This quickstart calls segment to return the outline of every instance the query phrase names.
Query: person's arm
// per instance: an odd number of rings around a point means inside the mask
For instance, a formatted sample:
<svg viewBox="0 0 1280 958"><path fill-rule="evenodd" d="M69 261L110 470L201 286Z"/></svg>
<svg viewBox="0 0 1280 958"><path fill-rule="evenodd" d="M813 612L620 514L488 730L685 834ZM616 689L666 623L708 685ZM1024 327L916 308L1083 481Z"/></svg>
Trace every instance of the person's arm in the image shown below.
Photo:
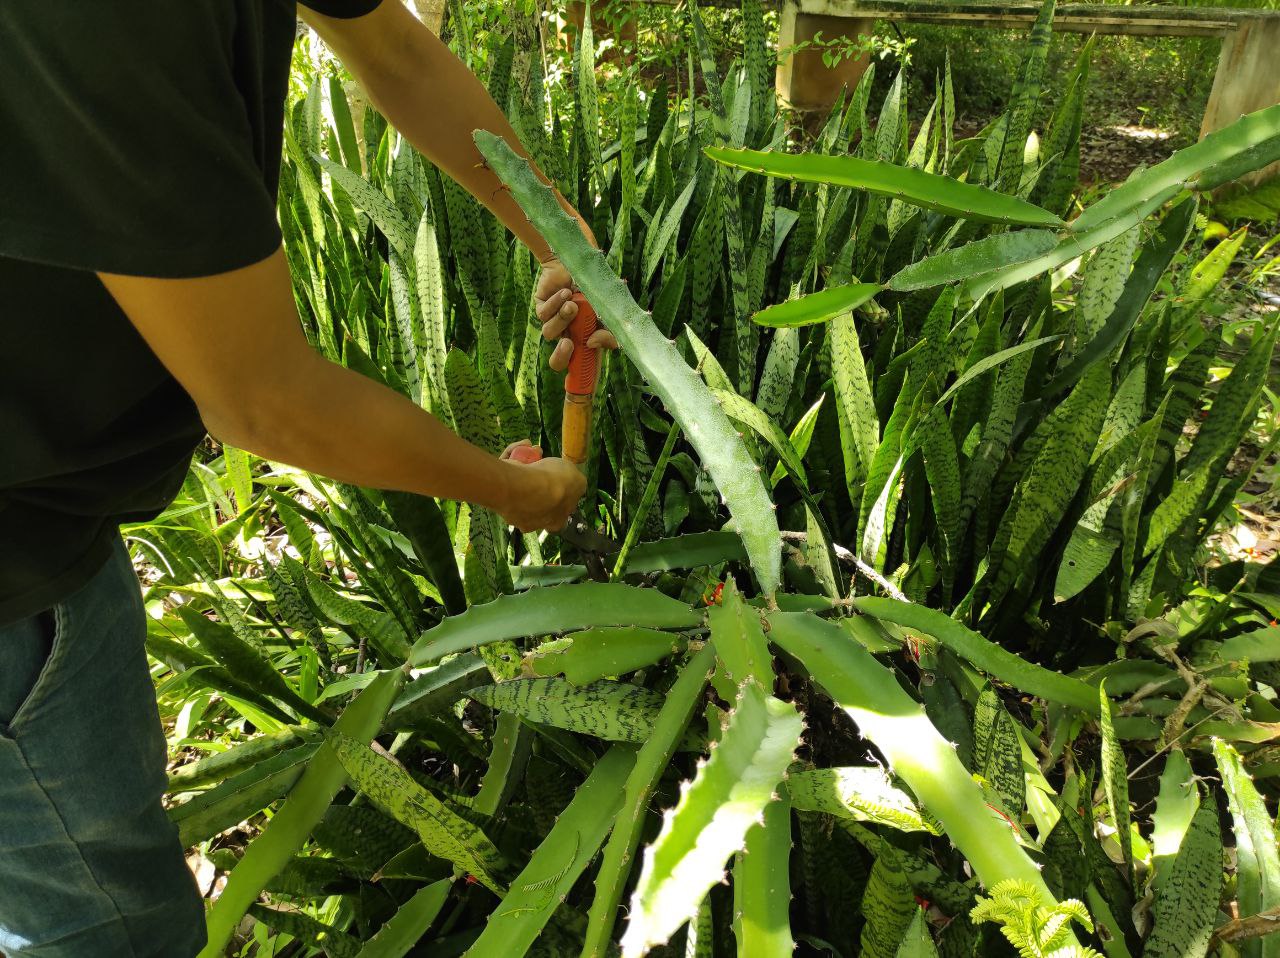
<svg viewBox="0 0 1280 958"><path fill-rule="evenodd" d="M480 128L503 137L549 183L528 154L503 113L476 76L398 0L384 0L372 13L348 19L334 18L300 6L303 18L316 30L361 85L370 101L415 148L471 193L535 254L544 268L536 289L537 313L547 340L560 337L577 311L570 299L572 280L497 176L485 164L471 136ZM564 369L572 352L572 341L563 337L551 359L552 368ZM595 348L617 348L616 339L602 328L588 342ZM557 192L562 207L580 222L583 233L594 245L594 235L579 213Z"/></svg>
<svg viewBox="0 0 1280 958"><path fill-rule="evenodd" d="M398 393L321 357L306 343L298 319L282 250L264 260L227 273L192 279L159 279L99 273L99 277L160 360L192 396L211 435L261 456L354 484L468 501L493 509L524 531L561 528L585 490L585 478L572 464L557 458L526 465L495 457L458 437L431 415Z"/></svg>

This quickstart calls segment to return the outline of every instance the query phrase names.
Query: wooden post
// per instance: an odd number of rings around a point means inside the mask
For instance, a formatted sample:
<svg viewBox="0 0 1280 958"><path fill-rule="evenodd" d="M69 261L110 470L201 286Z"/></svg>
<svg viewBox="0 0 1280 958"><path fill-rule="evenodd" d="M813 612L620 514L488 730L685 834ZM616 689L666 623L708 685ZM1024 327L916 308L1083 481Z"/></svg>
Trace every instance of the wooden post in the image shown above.
<svg viewBox="0 0 1280 958"><path fill-rule="evenodd" d="M412 0L406 4L412 13L433 32L438 35L442 29L446 6L446 0Z"/></svg>
<svg viewBox="0 0 1280 958"><path fill-rule="evenodd" d="M842 88L854 89L867 68L870 59L865 55L843 60L833 68L826 67L820 50L811 48L781 58L776 73L776 89L783 102L797 111L828 111L834 103ZM841 36L855 37L873 34L876 20L872 18L836 16L803 13L795 0L787 0L780 10L778 49L785 51L789 47L811 40L821 31L824 41Z"/></svg>
<svg viewBox="0 0 1280 958"><path fill-rule="evenodd" d="M1224 36L1218 67L1202 123L1201 137L1229 125L1243 115L1280 103L1280 68L1274 58L1280 55L1280 17L1273 16L1244 17L1235 31ZM1237 181L1251 188L1280 174L1280 163L1276 163L1248 175Z"/></svg>

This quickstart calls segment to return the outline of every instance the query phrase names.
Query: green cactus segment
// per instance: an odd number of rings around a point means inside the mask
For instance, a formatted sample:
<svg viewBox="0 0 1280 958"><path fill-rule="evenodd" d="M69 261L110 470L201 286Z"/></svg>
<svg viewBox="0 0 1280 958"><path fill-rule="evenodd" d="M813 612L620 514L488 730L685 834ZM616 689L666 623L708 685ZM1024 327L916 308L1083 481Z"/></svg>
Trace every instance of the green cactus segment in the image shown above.
<svg viewBox="0 0 1280 958"><path fill-rule="evenodd" d="M679 650L682 644L679 637L663 631L634 627L585 629L556 642L558 647L532 652L525 660L526 665L535 675L547 677L563 674L571 684L581 686L603 678L620 676L654 664Z"/></svg>
<svg viewBox="0 0 1280 958"><path fill-rule="evenodd" d="M969 861L980 881L988 887L1005 878L1028 881L1052 902L1038 869L1017 843L1008 823L988 810L981 790L958 758L952 744L942 738L920 707L901 687L893 673L851 639L837 625L802 613L780 613L770 616L770 639L786 653L798 659L808 673L856 723L862 733L885 755L894 774L901 779Z"/></svg>
<svg viewBox="0 0 1280 958"><path fill-rule="evenodd" d="M650 799L686 731L714 663L713 649L708 643L691 657L666 695L663 705L625 783L623 805L604 851L595 886L595 894L588 917L588 928L581 956L585 958L607 958L619 907L644 824Z"/></svg>
<svg viewBox="0 0 1280 958"><path fill-rule="evenodd" d="M337 793L347 781L347 774L328 743L322 745L285 803L258 837L250 844L241 860L232 871L222 894L210 909L207 921L208 942L198 958L220 958L245 913L271 879L286 866L319 821ZM398 669L381 672L345 710L332 730L358 741L369 741L376 735L405 678L404 671Z"/></svg>
<svg viewBox="0 0 1280 958"><path fill-rule="evenodd" d="M643 743L652 732L652 725L661 709L663 697L659 692L625 682L597 681L581 687L559 678L531 678L513 680L475 690L468 694L472 699L498 711L514 713L529 721L599 738L605 741ZM696 750L702 744L696 736L690 736L684 747Z"/></svg>
<svg viewBox="0 0 1280 958"><path fill-rule="evenodd" d="M1154 213L1182 192L1180 184L1153 195L1145 195L1141 203L1116 218L1093 224L1086 231L1077 219L1072 225L1072 231L1065 235L1054 248L1041 256L1024 263L1014 264L979 275L966 282L964 289L966 297L976 302L989 294L1001 289L1006 289L1055 269L1118 237Z"/></svg>
<svg viewBox="0 0 1280 958"><path fill-rule="evenodd" d="M1061 228L1066 224L1052 213L1021 199L947 177L876 160L814 154L789 154L766 151L709 147L704 151L714 160L738 168L785 179L850 187L897 199L948 215L980 222Z"/></svg>
<svg viewBox="0 0 1280 958"><path fill-rule="evenodd" d="M793 758L804 724L794 706L767 695L755 682L744 683L718 743L691 783L686 785L675 808L666 814L659 837L644 853L642 870L630 908L630 920L621 941L623 958L637 958L668 939L694 912L708 890L722 879L727 859L743 848L748 830L759 822Z"/></svg>
<svg viewBox="0 0 1280 958"><path fill-rule="evenodd" d="M182 804L169 808L168 819L178 826L180 843L183 848L189 848L239 824L285 795L298 780L319 744L312 741L263 760Z"/></svg>
<svg viewBox="0 0 1280 958"><path fill-rule="evenodd" d="M881 769L874 767L837 767L793 772L788 776L786 787L792 806L798 810L823 813L846 819L884 825L904 832L925 831L936 835L940 833L937 824L926 816L908 794L894 785Z"/></svg>
<svg viewBox="0 0 1280 958"><path fill-rule="evenodd" d="M1216 920L1223 880L1222 857L1223 852L1216 806L1206 803L1195 812L1174 858L1167 876L1152 906L1153 929L1144 946L1143 958L1203 958L1206 954Z"/></svg>
<svg viewBox="0 0 1280 958"><path fill-rule="evenodd" d="M1244 770L1239 754L1226 741L1214 740L1213 750L1232 817L1235 837L1237 897L1241 917L1252 915L1280 906L1280 856L1274 823L1263 800L1249 775ZM1242 952L1245 958L1276 958L1280 953L1280 940L1272 936L1258 941L1246 942Z"/></svg>
<svg viewBox="0 0 1280 958"><path fill-rule="evenodd" d="M466 958L514 958L525 955L597 852L618 815L623 799L624 784L633 768L637 754L627 746L614 746L601 758L533 855L528 864L511 885L510 891L486 923L482 934L465 954Z"/></svg>
<svg viewBox="0 0 1280 958"><path fill-rule="evenodd" d="M598 627L631 625L659 629L686 629L701 626L703 615L687 605L653 590L638 588L618 583L583 583L535 589L520 594L500 597L492 602L470 608L463 614L445 619L441 624L423 633L414 647L410 664L420 666L452 653L502 641Z"/></svg>
<svg viewBox="0 0 1280 958"><path fill-rule="evenodd" d="M929 926L923 910L918 908L895 954L895 958L938 958L939 953L929 932Z"/></svg>
<svg viewBox="0 0 1280 958"><path fill-rule="evenodd" d="M1151 197L1169 190L1179 190L1206 171L1210 171L1204 182L1214 182L1213 169L1235 166L1242 155L1246 155L1261 168L1280 156L1280 104L1242 117L1234 123L1206 136L1194 145L1178 151L1161 163L1137 173L1086 210L1069 225L1077 233L1093 229L1103 223L1130 216ZM1269 151L1249 152L1264 142L1272 145Z"/></svg>
<svg viewBox="0 0 1280 958"><path fill-rule="evenodd" d="M784 800L776 800L766 806L761 823L751 827L747 834L744 849L736 857L733 872L734 912L732 927L737 944L737 955L753 958L791 958L796 947L790 925L790 909L791 897L789 867L791 848L791 806Z"/></svg>
<svg viewBox="0 0 1280 958"><path fill-rule="evenodd" d="M744 602L732 578L728 578L724 584L720 604L712 606L707 616L717 657L729 678L735 685L751 680L764 689L770 688L773 680L772 657L761 625L760 612Z"/></svg>
<svg viewBox="0 0 1280 958"><path fill-rule="evenodd" d="M1023 230L996 234L926 258L901 269L891 279L887 287L896 291L911 291L958 281L966 281L1002 267L1028 262L1047 253L1058 244L1058 234L1047 230Z"/></svg>
<svg viewBox="0 0 1280 958"><path fill-rule="evenodd" d="M330 733L328 741L357 788L397 820L415 831L430 854L450 862L463 871L474 876L489 889L500 895L504 891L496 876L504 867L503 856L479 828L460 816L420 785L395 761L374 751L366 745L338 732Z"/></svg>
<svg viewBox="0 0 1280 958"><path fill-rule="evenodd" d="M872 283L850 283L844 285L834 286L768 307L754 314L752 318L757 325L776 328L792 328L825 322L859 307L867 303L885 287Z"/></svg>
<svg viewBox="0 0 1280 958"><path fill-rule="evenodd" d="M318 730L308 727L297 727L270 734L260 735L224 751L212 754L194 763L179 767L169 777L166 791L172 793L197 788L218 782L292 748L320 740L322 736Z"/></svg>
<svg viewBox="0 0 1280 958"><path fill-rule="evenodd" d="M881 597L864 597L853 600L857 609L876 618L928 635L990 676L1024 692L1096 715L1101 713L1096 690L1085 682L1041 667L992 643L945 614L919 605Z"/></svg>
<svg viewBox="0 0 1280 958"><path fill-rule="evenodd" d="M443 879L418 889L410 899L398 908L395 914L367 941L359 952L356 958L403 958L424 935L444 907L453 884L453 879Z"/></svg>
<svg viewBox="0 0 1280 958"><path fill-rule="evenodd" d="M491 674L483 659L474 655L460 655L428 670L407 684L390 711L387 722L388 730L397 730L410 727L417 721L435 714L456 703L464 692L478 687L491 679Z"/></svg>
<svg viewBox="0 0 1280 958"><path fill-rule="evenodd" d="M764 483L740 437L703 382L655 326L650 315L640 309L621 280L609 268L603 254L589 246L577 222L562 210L552 191L501 138L479 130L474 136L481 153L534 223L623 348L629 360L641 371L695 448L724 499L745 546L761 589L768 595L778 588L781 569L780 535L773 506Z"/></svg>

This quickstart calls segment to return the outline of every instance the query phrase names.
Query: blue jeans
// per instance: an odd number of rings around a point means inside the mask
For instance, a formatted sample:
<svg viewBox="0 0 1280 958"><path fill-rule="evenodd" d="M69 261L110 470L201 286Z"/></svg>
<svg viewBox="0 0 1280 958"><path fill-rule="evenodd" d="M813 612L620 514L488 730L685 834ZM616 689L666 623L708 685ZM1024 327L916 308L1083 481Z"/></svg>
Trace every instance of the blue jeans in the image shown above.
<svg viewBox="0 0 1280 958"><path fill-rule="evenodd" d="M160 804L165 782L165 743L144 647L145 621L139 586L123 544L118 544L112 558L82 589L47 611L0 628L0 953L11 958L190 958L205 942L203 906L176 835Z"/></svg>

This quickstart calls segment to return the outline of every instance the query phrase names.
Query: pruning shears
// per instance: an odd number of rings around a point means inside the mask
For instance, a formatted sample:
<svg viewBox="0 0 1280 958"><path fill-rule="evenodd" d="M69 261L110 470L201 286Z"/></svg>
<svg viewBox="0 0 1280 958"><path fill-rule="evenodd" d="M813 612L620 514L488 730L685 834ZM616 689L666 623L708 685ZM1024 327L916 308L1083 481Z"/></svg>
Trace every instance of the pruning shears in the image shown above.
<svg viewBox="0 0 1280 958"><path fill-rule="evenodd" d="M599 326L597 313L581 292L575 292L571 298L578 308L566 331L574 346L565 380L565 395L562 413L562 457L585 471L589 451L593 418L593 400L599 373L598 351L586 345ZM557 535L584 553L593 577L600 578L603 571L602 557L619 551L620 545L611 538L595 531L576 511ZM519 446L512 451L511 458L519 462L529 463L538 461L543 456L535 447Z"/></svg>

